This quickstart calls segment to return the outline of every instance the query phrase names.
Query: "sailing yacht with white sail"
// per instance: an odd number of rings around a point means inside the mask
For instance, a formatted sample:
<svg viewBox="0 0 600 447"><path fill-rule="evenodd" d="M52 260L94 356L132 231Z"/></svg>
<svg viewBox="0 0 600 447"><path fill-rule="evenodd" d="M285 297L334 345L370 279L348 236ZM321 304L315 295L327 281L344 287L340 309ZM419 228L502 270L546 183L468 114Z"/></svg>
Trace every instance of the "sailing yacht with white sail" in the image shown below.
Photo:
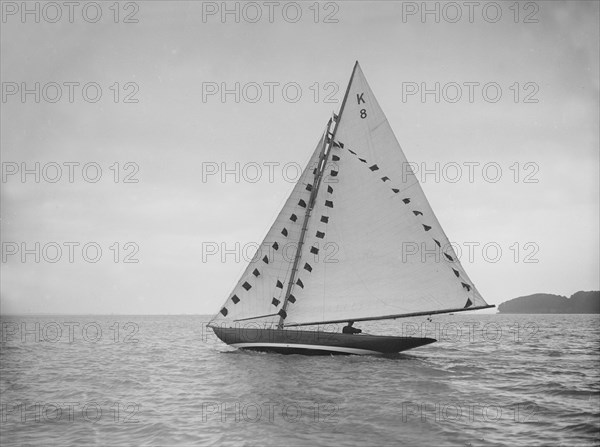
<svg viewBox="0 0 600 447"><path fill-rule="evenodd" d="M287 353L328 354L332 353L355 354L393 353L435 342L430 338L425 338L347 334L317 330L297 330L303 326L322 326L327 324L387 319L490 308L467 275L427 200L416 176L405 168L408 162L358 63L356 61L339 113L331 118L304 171L261 245L270 248L252 260L224 304L209 325L220 339L233 347ZM406 256L407 247L420 250L417 256ZM335 247L335 256L326 257L326 247ZM295 255L289 257L290 245Z"/></svg>

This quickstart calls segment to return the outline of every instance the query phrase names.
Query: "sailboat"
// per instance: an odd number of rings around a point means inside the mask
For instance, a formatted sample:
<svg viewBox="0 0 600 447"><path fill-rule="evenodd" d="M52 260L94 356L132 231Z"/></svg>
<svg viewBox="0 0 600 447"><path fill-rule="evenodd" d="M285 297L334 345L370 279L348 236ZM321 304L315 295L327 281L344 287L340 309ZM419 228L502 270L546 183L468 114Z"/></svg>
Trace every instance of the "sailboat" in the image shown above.
<svg viewBox="0 0 600 447"><path fill-rule="evenodd" d="M379 320L483 309L495 306L487 304L466 273L432 209L402 150L360 67L356 62L338 114L330 118L308 163L257 252L221 308L208 325L223 342L236 348L292 354L383 354L396 353L435 342L432 338L343 333L326 329L339 323Z"/></svg>

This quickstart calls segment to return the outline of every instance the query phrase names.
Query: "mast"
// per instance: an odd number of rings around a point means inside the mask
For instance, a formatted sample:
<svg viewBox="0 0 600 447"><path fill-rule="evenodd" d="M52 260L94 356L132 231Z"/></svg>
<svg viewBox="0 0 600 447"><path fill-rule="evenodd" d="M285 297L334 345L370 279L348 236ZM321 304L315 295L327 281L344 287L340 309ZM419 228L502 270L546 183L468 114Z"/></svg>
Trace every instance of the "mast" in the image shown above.
<svg viewBox="0 0 600 447"><path fill-rule="evenodd" d="M283 304L281 309L278 329L283 329L284 325L284 320L287 315L286 311L296 275L309 220L320 186L323 175L334 138L340 121L341 121L344 108L356 70L359 61L356 61L344 96L334 128L332 133L329 131L334 120L330 119L327 126L326 133L315 176L314 185L305 214L292 268L289 279Z"/></svg>

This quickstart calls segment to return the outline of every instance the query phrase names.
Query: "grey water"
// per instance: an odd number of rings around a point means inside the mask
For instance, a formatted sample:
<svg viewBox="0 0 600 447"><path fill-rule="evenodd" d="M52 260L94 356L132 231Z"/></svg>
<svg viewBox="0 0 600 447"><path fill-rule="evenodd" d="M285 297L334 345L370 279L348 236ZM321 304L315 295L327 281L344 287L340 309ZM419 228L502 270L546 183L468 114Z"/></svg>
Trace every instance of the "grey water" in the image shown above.
<svg viewBox="0 0 600 447"><path fill-rule="evenodd" d="M356 324L367 333L434 337L439 342L393 356L311 356L270 354L239 351L222 344L206 326L209 316L2 316L0 360L1 445L217 445L221 446L390 445L497 446L600 445L600 320L598 315L457 315Z"/></svg>

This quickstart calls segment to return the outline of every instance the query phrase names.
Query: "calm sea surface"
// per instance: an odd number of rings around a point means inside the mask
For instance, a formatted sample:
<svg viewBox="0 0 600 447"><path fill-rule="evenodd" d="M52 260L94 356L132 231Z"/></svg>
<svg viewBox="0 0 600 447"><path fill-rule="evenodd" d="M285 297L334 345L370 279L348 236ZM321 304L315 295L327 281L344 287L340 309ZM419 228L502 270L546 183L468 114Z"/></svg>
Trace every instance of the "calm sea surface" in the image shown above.
<svg viewBox="0 0 600 447"><path fill-rule="evenodd" d="M600 444L600 318L595 315L458 315L358 324L365 332L393 335L430 336L439 342L394 356L291 356L237 351L221 343L205 326L210 317L198 316L81 316L3 317L0 357L1 445L245 445L252 446L339 445L350 446L381 445L474 445L538 445L591 446Z"/></svg>

